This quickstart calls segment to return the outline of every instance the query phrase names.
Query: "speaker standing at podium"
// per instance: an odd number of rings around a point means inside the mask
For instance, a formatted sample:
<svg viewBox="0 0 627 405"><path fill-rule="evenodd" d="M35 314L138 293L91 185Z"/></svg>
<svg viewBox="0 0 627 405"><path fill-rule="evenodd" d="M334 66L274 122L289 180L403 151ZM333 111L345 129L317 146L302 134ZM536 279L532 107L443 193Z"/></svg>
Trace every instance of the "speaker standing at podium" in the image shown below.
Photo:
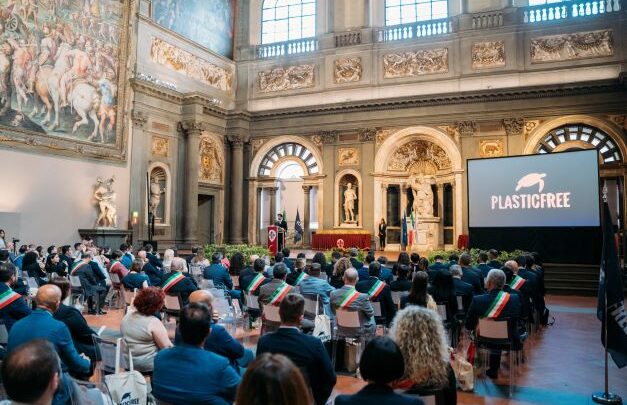
<svg viewBox="0 0 627 405"><path fill-rule="evenodd" d="M279 227L278 232L278 251L281 252L285 246L285 236L287 233L288 227L287 223L283 218L282 214L278 214L277 216L277 220L274 224Z"/></svg>

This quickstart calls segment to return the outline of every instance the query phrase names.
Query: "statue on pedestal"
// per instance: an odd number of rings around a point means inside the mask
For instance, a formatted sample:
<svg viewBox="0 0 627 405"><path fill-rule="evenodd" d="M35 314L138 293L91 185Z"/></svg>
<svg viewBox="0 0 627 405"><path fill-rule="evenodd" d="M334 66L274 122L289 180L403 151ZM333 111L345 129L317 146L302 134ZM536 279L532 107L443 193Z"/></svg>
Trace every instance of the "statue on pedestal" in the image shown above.
<svg viewBox="0 0 627 405"><path fill-rule="evenodd" d="M418 218L433 217L433 192L431 188L431 182L424 176L421 175L410 178L410 183L413 196L412 213L413 211L414 218Z"/></svg>
<svg viewBox="0 0 627 405"><path fill-rule="evenodd" d="M354 210L355 208L355 203L357 200L357 196L355 191L352 187L352 183L347 183L346 188L344 192L344 202L343 206L344 210L344 218L345 216L344 223L356 223Z"/></svg>
<svg viewBox="0 0 627 405"><path fill-rule="evenodd" d="M103 181L99 176L97 179L97 183L94 190L93 197L98 201L99 213L95 226L98 228L117 228L117 222L116 193L112 188L115 178L113 175L111 178Z"/></svg>
<svg viewBox="0 0 627 405"><path fill-rule="evenodd" d="M152 176L149 189L150 193L149 202L149 213L156 217L158 208L160 204L161 200L161 194L165 194L165 188L162 189L156 177Z"/></svg>

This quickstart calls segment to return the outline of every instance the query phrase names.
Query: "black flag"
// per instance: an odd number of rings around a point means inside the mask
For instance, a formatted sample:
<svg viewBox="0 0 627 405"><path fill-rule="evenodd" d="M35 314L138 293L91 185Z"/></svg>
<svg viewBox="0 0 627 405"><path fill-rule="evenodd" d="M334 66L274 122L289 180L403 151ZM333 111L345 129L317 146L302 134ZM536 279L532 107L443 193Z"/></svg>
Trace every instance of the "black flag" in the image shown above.
<svg viewBox="0 0 627 405"><path fill-rule="evenodd" d="M303 230L298 209L297 208L297 212L295 222L295 226L294 243L299 242L302 238Z"/></svg>
<svg viewBox="0 0 627 405"><path fill-rule="evenodd" d="M602 321L602 343L605 344L605 315L606 311L605 300L607 293L607 349L617 366L621 368L627 365L627 314L624 307L623 278L619 264L610 212L607 202L603 202L603 251L600 272L597 315L598 319Z"/></svg>

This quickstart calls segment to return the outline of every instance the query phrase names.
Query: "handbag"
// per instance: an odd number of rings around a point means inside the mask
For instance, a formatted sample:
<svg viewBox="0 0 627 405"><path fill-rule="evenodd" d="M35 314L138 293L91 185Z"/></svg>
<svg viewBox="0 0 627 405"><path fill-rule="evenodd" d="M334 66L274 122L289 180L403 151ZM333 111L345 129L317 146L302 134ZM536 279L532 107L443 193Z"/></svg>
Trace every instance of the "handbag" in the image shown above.
<svg viewBox="0 0 627 405"><path fill-rule="evenodd" d="M124 372L120 372L120 366L121 346L122 338L117 339L115 366L115 374L105 376L105 384L115 405L147 405L149 390L144 376L138 371L134 371L132 356L130 350L128 352L128 360L129 370Z"/></svg>
<svg viewBox="0 0 627 405"><path fill-rule="evenodd" d="M330 318L325 314L318 314L319 310L319 298L317 298L316 305L316 316L314 320L314 327L313 336L318 338L323 343L327 342L331 340L331 325Z"/></svg>

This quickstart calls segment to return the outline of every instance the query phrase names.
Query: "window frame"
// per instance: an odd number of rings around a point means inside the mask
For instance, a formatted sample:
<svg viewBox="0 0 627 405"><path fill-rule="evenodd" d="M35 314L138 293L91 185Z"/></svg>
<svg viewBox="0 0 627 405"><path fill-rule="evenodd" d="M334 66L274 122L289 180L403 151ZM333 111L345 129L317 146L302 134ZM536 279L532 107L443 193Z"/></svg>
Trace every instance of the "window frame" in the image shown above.
<svg viewBox="0 0 627 405"><path fill-rule="evenodd" d="M384 0L384 25L385 27L425 22L449 18L449 0L412 0L407 4L401 4L409 0L397 0L399 4L390 5L390 0ZM415 17L409 21L403 22L402 17L403 14L402 7L413 6L414 6L414 13ZM400 17L401 19L397 22L393 24L389 23L388 17L390 9L395 9L398 8ZM430 9L430 17L425 19L419 17L419 5L425 5L429 3ZM445 3L445 15L436 14L435 17L433 11L434 3L440 4Z"/></svg>
<svg viewBox="0 0 627 405"><path fill-rule="evenodd" d="M297 40L315 38L317 33L318 0L263 0L261 6L261 24L260 41L261 45L267 45ZM313 14L304 14L304 10L306 6L313 7ZM286 10L280 10L286 14L277 19L277 9L282 9L286 7ZM277 31L278 22L287 26L285 30ZM272 18L266 19L266 11L271 9ZM285 35L285 39L276 40L277 34ZM272 24L273 28L271 32L266 30L267 24ZM312 21L313 27L309 24L304 24L305 20ZM298 34L294 37L290 37L294 33ZM296 7L296 12L291 9ZM313 35L305 35L306 32ZM267 39L271 36L272 40Z"/></svg>

